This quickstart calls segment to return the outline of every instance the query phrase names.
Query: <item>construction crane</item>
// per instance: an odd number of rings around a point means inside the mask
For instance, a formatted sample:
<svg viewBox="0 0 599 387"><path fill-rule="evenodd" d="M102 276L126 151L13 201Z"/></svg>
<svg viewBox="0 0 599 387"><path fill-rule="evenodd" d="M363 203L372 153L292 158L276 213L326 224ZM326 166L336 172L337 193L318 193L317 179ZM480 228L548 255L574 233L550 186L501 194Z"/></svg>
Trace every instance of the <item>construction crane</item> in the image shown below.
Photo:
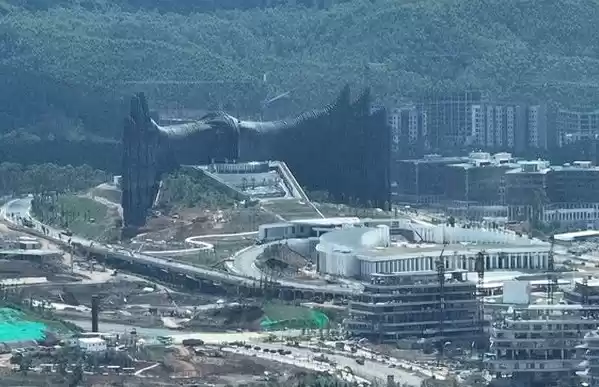
<svg viewBox="0 0 599 387"><path fill-rule="evenodd" d="M474 259L474 267L477 274L477 287L476 291L477 301L477 319L479 326L479 336L476 345L479 352L480 367L483 368L484 346L479 343L483 343L484 333L484 295L484 282L486 263L486 253L484 250L477 253Z"/></svg>
<svg viewBox="0 0 599 387"><path fill-rule="evenodd" d="M558 283L557 278L555 271L554 252L554 248L555 240L553 234L550 238L550 248L548 254L547 277L547 288L546 286L547 298L548 304L553 304L554 300L554 293L557 288Z"/></svg>
<svg viewBox="0 0 599 387"><path fill-rule="evenodd" d="M444 330L445 308L445 279L446 267L444 257L445 250L448 243L444 234L443 236L443 246L438 259L435 264L439 285L439 313L438 318L439 326L438 330L440 339L437 344L438 346L438 358L437 362L440 363L443 353L445 343L443 339ZM420 239L420 243L425 241L421 234L413 227L411 227L413 233ZM431 268L433 266L432 257L430 259Z"/></svg>
<svg viewBox="0 0 599 387"><path fill-rule="evenodd" d="M484 353L484 347L480 344L484 336L484 305L483 301L484 295L484 282L486 266L486 261L487 255L484 250L477 253L475 257L471 257L470 260L474 260L474 269L477 274L477 285L476 296L478 301L477 306L477 320L479 324L479 337L476 343L482 367L482 360ZM448 243L444 235L443 240L443 247L436 264L436 268L440 287L439 324L439 336L443 336L443 328L445 316L445 273L446 269L444 259L444 255L445 249ZM416 229L412 227L414 234L419 238L422 243L424 239ZM444 340L439 347L439 358L439 362L444 348Z"/></svg>
<svg viewBox="0 0 599 387"><path fill-rule="evenodd" d="M438 320L439 324L438 333L439 331L438 354L438 364L443 356L444 344L444 330L445 308L445 269L446 271L444 255L445 249L448 244L444 237L443 242L443 246L439 257L436 263L436 268L439 284L439 315Z"/></svg>

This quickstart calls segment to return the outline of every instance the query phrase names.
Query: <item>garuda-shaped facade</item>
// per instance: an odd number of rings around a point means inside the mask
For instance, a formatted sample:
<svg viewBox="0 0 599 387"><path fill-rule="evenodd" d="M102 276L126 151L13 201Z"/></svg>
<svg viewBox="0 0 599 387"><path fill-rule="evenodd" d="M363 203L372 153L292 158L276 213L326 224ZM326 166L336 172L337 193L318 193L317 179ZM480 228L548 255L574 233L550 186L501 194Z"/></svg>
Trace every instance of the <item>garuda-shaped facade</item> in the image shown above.
<svg viewBox="0 0 599 387"><path fill-rule="evenodd" d="M345 87L336 101L323 109L310 111L288 120L266 122L244 121L223 112L210 113L195 123L170 126L159 126L150 116L147 101L142 93L132 97L130 115L126 118L123 139L123 191L122 200L125 227L136 228L143 226L158 191L161 176L184 164L205 164L211 161L235 160L240 161L277 160L285 161L300 183L310 190L327 191L334 200L385 207L389 204L390 131L384 109L372 109L369 91L365 91L355 100L351 101L349 88Z"/></svg>

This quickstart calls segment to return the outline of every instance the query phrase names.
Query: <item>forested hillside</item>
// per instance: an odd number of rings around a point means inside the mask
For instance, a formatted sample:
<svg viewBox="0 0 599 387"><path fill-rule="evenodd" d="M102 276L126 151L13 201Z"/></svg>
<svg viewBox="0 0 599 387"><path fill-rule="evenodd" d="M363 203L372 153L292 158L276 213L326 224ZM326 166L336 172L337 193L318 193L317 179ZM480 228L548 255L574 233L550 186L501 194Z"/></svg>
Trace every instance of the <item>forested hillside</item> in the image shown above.
<svg viewBox="0 0 599 387"><path fill-rule="evenodd" d="M290 90L290 99L280 113L296 112L330 102L344 83L373 85L373 95L382 102L390 103L428 91L482 88L495 95L556 101L564 105L599 106L595 90L599 82L599 2L592 0L544 1L526 0L372 0L338 1L324 9L287 5L271 8L194 13L189 1L171 1L173 12L168 12L168 1L132 0L0 0L0 132L7 133L14 131L33 133L37 139L64 137L72 140L119 137L126 105L122 99L135 90L146 91L155 107L224 108L242 116L259 115L262 100ZM164 84L166 80L180 83Z"/></svg>

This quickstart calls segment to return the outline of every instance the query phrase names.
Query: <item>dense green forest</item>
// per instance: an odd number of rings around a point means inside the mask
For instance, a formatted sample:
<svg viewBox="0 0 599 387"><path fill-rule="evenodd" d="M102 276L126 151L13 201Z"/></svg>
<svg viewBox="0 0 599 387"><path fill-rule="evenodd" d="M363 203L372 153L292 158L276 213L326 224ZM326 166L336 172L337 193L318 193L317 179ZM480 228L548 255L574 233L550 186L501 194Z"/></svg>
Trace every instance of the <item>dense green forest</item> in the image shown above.
<svg viewBox="0 0 599 387"><path fill-rule="evenodd" d="M290 90L290 97L275 109L281 115L323 105L331 101L344 83L373 86L373 95L381 102L392 104L425 92L479 88L496 97L550 100L565 106L593 107L599 100L594 90L599 81L599 30L595 27L599 16L599 3L594 0L542 1L526 0L332 0L322 7L303 7L299 1L277 1L278 7L201 12L200 1L132 0L0 0L0 133L26 132L41 138L94 139L119 137L126 104L124 98L134 91L147 91L154 108L225 109L243 116L258 116L263 100Z"/></svg>
<svg viewBox="0 0 599 387"><path fill-rule="evenodd" d="M48 164L24 166L19 164L5 162L0 164L0 195L40 194L52 192L56 193L67 192L76 192L85 190L110 180L110 176L102 171L94 169L87 165L74 167L70 165L64 166L60 166L53 164Z"/></svg>
<svg viewBox="0 0 599 387"><path fill-rule="evenodd" d="M191 175L180 171L168 175L164 178L160 196L159 207L166 210L176 209L180 206L189 207L196 207L214 209L232 207L236 200L219 187L208 177L202 174L195 174Z"/></svg>

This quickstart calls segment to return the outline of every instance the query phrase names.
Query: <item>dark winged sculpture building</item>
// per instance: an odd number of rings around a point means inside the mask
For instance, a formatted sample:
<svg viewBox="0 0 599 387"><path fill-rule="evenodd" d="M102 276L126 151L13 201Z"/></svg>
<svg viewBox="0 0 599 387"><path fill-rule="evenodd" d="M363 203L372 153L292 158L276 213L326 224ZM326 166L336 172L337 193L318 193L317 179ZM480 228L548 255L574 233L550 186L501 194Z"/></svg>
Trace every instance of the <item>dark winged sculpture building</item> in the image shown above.
<svg viewBox="0 0 599 387"><path fill-rule="evenodd" d="M143 93L132 97L130 113L126 120L123 138L123 188L122 201L125 228L138 228L145 225L147 215L158 192L161 176L185 164L208 164L211 160L224 161L280 160L287 163L300 183L310 190L327 191L335 201L368 204L380 207L388 206L390 200L389 177L391 135L384 109L372 109L369 90L365 90L356 100L351 100L349 87L345 87L334 103L321 110L310 111L290 120L266 122L243 121L222 112L208 114L197 122L171 126L160 126L150 116L147 102Z"/></svg>

